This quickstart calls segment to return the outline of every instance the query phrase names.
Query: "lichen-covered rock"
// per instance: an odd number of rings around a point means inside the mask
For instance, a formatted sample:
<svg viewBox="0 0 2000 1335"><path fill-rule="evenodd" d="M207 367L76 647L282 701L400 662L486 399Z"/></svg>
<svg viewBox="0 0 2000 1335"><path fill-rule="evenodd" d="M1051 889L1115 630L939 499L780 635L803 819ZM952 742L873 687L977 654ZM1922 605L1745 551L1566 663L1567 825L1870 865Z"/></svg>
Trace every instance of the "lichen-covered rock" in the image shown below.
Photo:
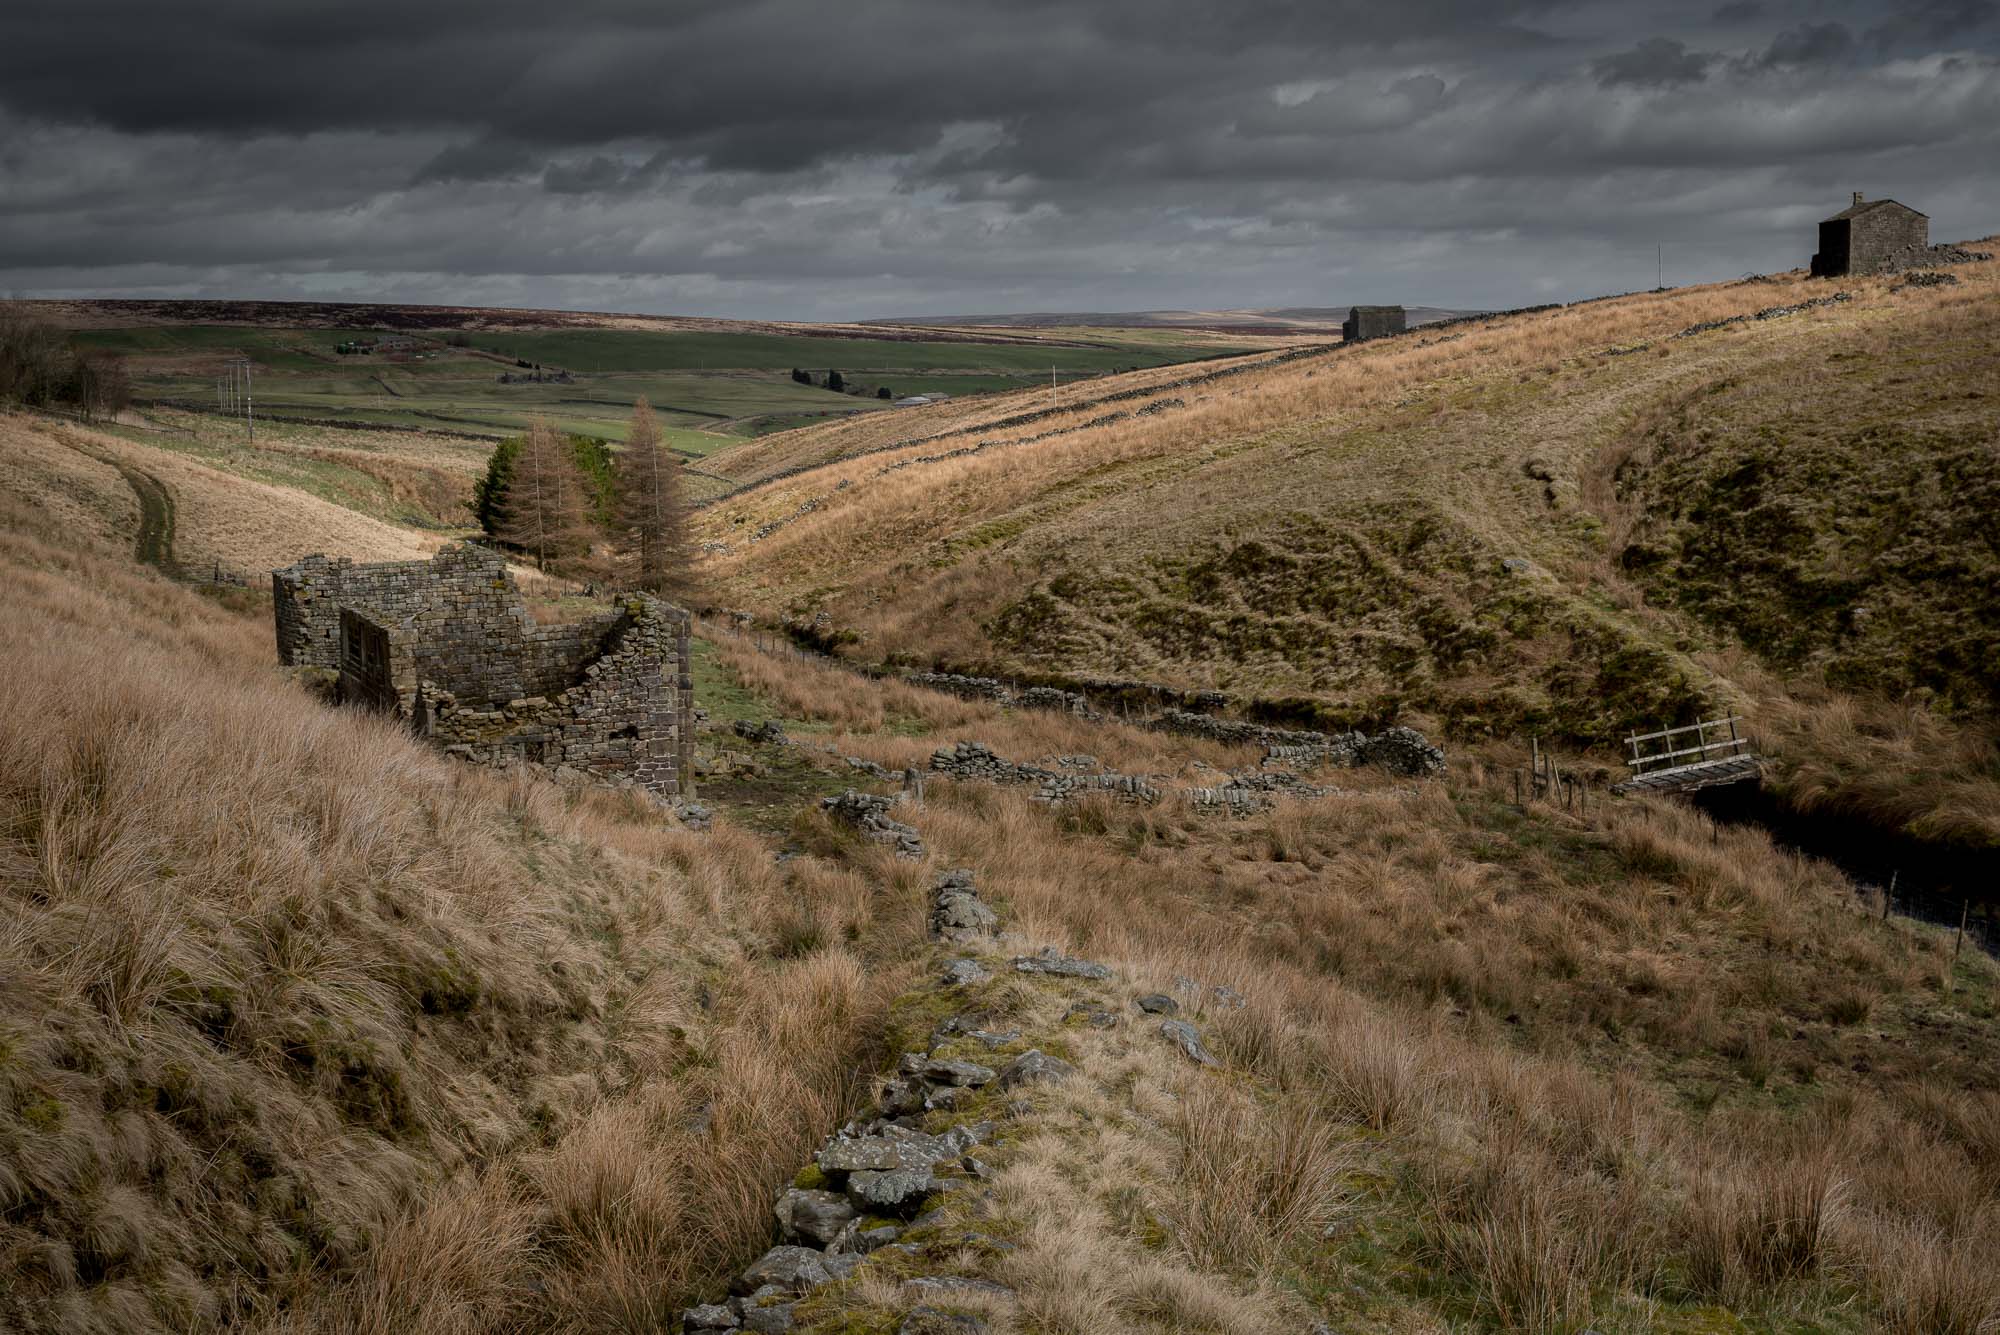
<svg viewBox="0 0 2000 1335"><path fill-rule="evenodd" d="M933 886L933 909L930 919L931 932L935 939L961 943L997 934L999 919L997 914L978 899L971 870L956 869L941 874Z"/></svg>
<svg viewBox="0 0 2000 1335"><path fill-rule="evenodd" d="M742 1314L743 1330L758 1335L783 1335L795 1328L794 1305L789 1303L781 1303L755 1307L745 1307Z"/></svg>
<svg viewBox="0 0 2000 1335"><path fill-rule="evenodd" d="M1065 1079L1074 1072L1074 1067L1062 1060L1037 1050L1030 1050L1013 1060L998 1076L998 1085L1004 1089L1012 1089L1028 1084Z"/></svg>
<svg viewBox="0 0 2000 1335"><path fill-rule="evenodd" d="M1179 1003L1169 995L1161 993L1153 993L1138 998L1136 1004L1140 1010L1146 1013L1173 1016L1179 1013Z"/></svg>
<svg viewBox="0 0 2000 1335"><path fill-rule="evenodd" d="M846 1187L849 1197L861 1208L876 1214L913 1212L927 1196L938 1190L940 1182L928 1168L909 1168L884 1171L864 1170L848 1174Z"/></svg>
<svg viewBox="0 0 2000 1335"><path fill-rule="evenodd" d="M1017 957L1010 961L1010 967L1017 972L1083 979L1102 979L1110 977L1111 971L1106 965L1064 955L1050 947L1032 956Z"/></svg>
<svg viewBox="0 0 2000 1335"><path fill-rule="evenodd" d="M779 1198L774 1209L784 1241L806 1243L826 1247L857 1214L854 1208L841 1194L820 1190L789 1188Z"/></svg>
<svg viewBox="0 0 2000 1335"><path fill-rule="evenodd" d="M776 720L767 720L761 723L755 723L739 719L733 725L733 730L736 735L747 740L762 744L784 744L788 739L782 725Z"/></svg>
<svg viewBox="0 0 2000 1335"><path fill-rule="evenodd" d="M1199 1064L1212 1067L1220 1065L1203 1044L1195 1027L1187 1021L1175 1019L1162 1020L1159 1028L1161 1033L1177 1046L1188 1057Z"/></svg>
<svg viewBox="0 0 2000 1335"><path fill-rule="evenodd" d="M991 976L990 972L976 960L968 959L959 959L951 962L944 971L942 981L948 986L963 986L974 985L988 980Z"/></svg>
<svg viewBox="0 0 2000 1335"><path fill-rule="evenodd" d="M996 1282L976 1278L946 1275L942 1276L920 1276L905 1280L900 1287L901 1296L906 1300L913 1301L947 1302L959 1297L975 1295L988 1298L1011 1299L1016 1296L1015 1290Z"/></svg>
<svg viewBox="0 0 2000 1335"><path fill-rule="evenodd" d="M1076 1003L1070 1007L1063 1017L1065 1023L1075 1020L1097 1029L1107 1029L1117 1027L1119 1020L1115 1014L1104 1008L1086 1003Z"/></svg>
<svg viewBox="0 0 2000 1335"><path fill-rule="evenodd" d="M956 1059L929 1058L922 1062L917 1073L930 1083L975 1087L991 1082L995 1077L995 1072L990 1068L968 1061Z"/></svg>
<svg viewBox="0 0 2000 1335"><path fill-rule="evenodd" d="M1362 762L1407 777L1427 777L1441 772L1447 767L1443 751L1413 729L1397 726L1388 729L1367 741L1360 753Z"/></svg>
<svg viewBox="0 0 2000 1335"><path fill-rule="evenodd" d="M741 1323L736 1313L727 1306L716 1304L702 1304L686 1309L682 1314L682 1326L690 1335L694 1332L731 1331L740 1329Z"/></svg>
<svg viewBox="0 0 2000 1335"><path fill-rule="evenodd" d="M817 1250L799 1245L781 1244L770 1249L739 1276L735 1285L739 1292L752 1293L765 1286L772 1286L788 1292L802 1293L829 1280L822 1253Z"/></svg>

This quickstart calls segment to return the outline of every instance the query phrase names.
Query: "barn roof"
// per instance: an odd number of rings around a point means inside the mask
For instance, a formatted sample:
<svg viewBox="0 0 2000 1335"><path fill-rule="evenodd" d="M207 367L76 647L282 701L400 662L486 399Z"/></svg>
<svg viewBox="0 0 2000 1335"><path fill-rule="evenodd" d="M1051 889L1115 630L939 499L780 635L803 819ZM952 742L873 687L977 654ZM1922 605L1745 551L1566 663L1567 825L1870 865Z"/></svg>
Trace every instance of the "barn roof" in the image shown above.
<svg viewBox="0 0 2000 1335"><path fill-rule="evenodd" d="M1886 207L1892 207L1919 217L1927 217L1927 215L1891 199L1865 201L1855 205L1832 216L1826 221L1850 220Z"/></svg>

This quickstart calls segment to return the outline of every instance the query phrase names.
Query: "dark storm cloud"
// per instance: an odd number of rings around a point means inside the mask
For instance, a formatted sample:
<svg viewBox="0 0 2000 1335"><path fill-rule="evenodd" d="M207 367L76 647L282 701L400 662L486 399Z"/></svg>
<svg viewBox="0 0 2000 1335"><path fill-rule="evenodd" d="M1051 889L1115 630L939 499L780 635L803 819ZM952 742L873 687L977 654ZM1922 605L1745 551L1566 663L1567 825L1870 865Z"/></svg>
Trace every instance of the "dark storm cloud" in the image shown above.
<svg viewBox="0 0 2000 1335"><path fill-rule="evenodd" d="M1829 65L1844 61L1854 50L1856 44L1853 35L1846 26L1838 22L1804 24L1779 33L1762 56L1762 63L1771 67Z"/></svg>
<svg viewBox="0 0 2000 1335"><path fill-rule="evenodd" d="M1814 218L1855 188L1927 202L1940 231L1992 230L2000 199L1991 177L1963 170L2000 152L2000 70L1987 0L1738 0L1702 15L1648 0L1235 0L863 0L833 8L800 0L660 4L354 0L337 8L216 0L178 6L82 0L62 6L0 6L0 290L355 296L826 317L923 310L1318 303L1375 297L1472 305L1633 286L1625 257L1679 245L1689 279L1798 262Z"/></svg>
<svg viewBox="0 0 2000 1335"><path fill-rule="evenodd" d="M1720 59L1718 55L1690 50L1679 40L1655 37L1644 40L1630 50L1599 58L1593 64L1599 83L1606 86L1625 84L1643 87L1670 87L1674 85L1702 82L1710 67Z"/></svg>
<svg viewBox="0 0 2000 1335"><path fill-rule="evenodd" d="M1953 41L2000 24L2000 4L1992 0L1913 0L1895 8L1883 19L1870 28L1867 35L1881 49L1892 49L1908 44L1941 43Z"/></svg>

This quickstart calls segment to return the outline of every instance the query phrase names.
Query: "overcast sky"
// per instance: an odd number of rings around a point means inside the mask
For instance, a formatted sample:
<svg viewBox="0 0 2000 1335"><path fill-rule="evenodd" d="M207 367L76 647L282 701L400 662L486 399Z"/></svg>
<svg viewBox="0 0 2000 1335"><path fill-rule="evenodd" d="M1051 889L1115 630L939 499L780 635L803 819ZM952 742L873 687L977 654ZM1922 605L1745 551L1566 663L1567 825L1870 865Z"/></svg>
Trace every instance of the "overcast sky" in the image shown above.
<svg viewBox="0 0 2000 1335"><path fill-rule="evenodd" d="M1491 308L1651 286L1658 242L1672 283L1803 265L1818 221L1859 189L1930 213L1934 241L2000 231L2000 5L1991 0L1759 0L1581 3L1558 0L726 0L275 3L271 0L9 0L0 6L0 294L310 298L532 306L797 319L981 312L1313 305L1371 301Z"/></svg>

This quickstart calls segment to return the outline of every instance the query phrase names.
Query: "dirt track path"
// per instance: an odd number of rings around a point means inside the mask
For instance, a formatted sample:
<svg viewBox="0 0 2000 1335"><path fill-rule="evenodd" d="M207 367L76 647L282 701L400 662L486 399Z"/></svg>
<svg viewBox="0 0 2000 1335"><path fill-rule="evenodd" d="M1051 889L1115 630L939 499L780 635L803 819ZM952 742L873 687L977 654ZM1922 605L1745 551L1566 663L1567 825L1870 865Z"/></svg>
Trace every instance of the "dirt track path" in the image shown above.
<svg viewBox="0 0 2000 1335"><path fill-rule="evenodd" d="M141 510L135 539L135 556L139 562L156 567L169 576L177 575L179 567L173 552L176 517L176 508L171 491L160 479L106 451L92 449L69 438L64 443L90 457L116 468L133 492Z"/></svg>
<svg viewBox="0 0 2000 1335"><path fill-rule="evenodd" d="M156 476L114 460L114 464L132 489L139 503L141 512L135 543L135 555L141 563L153 565L171 576L179 569L173 553L176 514L172 493Z"/></svg>

